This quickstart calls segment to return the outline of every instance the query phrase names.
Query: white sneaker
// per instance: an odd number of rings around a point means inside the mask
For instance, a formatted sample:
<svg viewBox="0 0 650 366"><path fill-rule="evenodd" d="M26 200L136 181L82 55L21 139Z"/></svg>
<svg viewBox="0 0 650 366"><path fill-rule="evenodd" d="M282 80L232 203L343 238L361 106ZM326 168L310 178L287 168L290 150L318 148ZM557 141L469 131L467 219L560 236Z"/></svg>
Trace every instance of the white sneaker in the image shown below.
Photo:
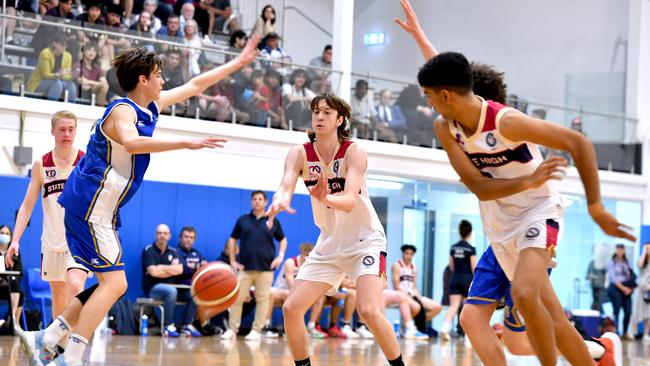
<svg viewBox="0 0 650 366"><path fill-rule="evenodd" d="M237 334L230 329L227 330L227 331L223 333L220 337L220 339L224 340L228 340L235 339L237 335Z"/></svg>
<svg viewBox="0 0 650 366"><path fill-rule="evenodd" d="M414 328L415 329L407 329L404 335L404 338L408 340L428 340L429 336L426 334L421 332Z"/></svg>
<svg viewBox="0 0 650 366"><path fill-rule="evenodd" d="M364 324L356 329L356 332L361 338L366 339L374 339L374 335L373 335Z"/></svg>
<svg viewBox="0 0 650 366"><path fill-rule="evenodd" d="M362 337L354 331L350 325L344 325L341 329L341 333L345 334L347 337L347 339L358 339Z"/></svg>
<svg viewBox="0 0 650 366"><path fill-rule="evenodd" d="M246 335L244 339L247 341L258 341L262 339L261 333L255 330L251 330L248 335Z"/></svg>
<svg viewBox="0 0 650 366"><path fill-rule="evenodd" d="M442 329L439 333L440 336L443 341L450 341L451 339L450 333L446 331L442 331Z"/></svg>

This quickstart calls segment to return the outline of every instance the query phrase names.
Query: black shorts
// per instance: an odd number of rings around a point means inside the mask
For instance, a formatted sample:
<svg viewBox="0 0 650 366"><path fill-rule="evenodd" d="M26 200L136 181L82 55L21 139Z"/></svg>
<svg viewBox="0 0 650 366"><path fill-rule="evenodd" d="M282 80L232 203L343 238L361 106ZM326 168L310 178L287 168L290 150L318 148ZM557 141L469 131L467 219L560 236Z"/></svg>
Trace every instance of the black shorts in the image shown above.
<svg viewBox="0 0 650 366"><path fill-rule="evenodd" d="M452 274L450 282L450 295L462 295L463 297L467 297L471 284L473 277L471 273L469 274Z"/></svg>

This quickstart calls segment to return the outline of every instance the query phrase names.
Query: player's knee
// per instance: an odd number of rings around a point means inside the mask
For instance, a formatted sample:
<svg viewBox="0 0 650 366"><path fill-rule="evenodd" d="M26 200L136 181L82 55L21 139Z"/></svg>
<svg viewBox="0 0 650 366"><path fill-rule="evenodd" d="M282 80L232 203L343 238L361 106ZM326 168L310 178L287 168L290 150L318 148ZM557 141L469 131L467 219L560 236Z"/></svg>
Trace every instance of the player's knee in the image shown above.
<svg viewBox="0 0 650 366"><path fill-rule="evenodd" d="M305 310L302 309L302 306L292 299L287 299L282 306L283 315L285 318L294 317L300 317L304 316Z"/></svg>
<svg viewBox="0 0 650 366"><path fill-rule="evenodd" d="M513 285L511 292L512 297L513 301L517 304L519 308L524 309L524 310L533 306L537 303L537 292L532 288L528 286L524 286L518 285L517 286Z"/></svg>
<svg viewBox="0 0 650 366"><path fill-rule="evenodd" d="M462 310L459 319L461 325L463 329L467 329L472 328L473 325L478 324L483 321L481 315L478 310L473 306L465 306Z"/></svg>
<svg viewBox="0 0 650 366"><path fill-rule="evenodd" d="M111 288L111 289L116 296L118 298L125 294L128 288L128 284L126 278L125 277L116 279L109 284L108 284Z"/></svg>
<svg viewBox="0 0 650 366"><path fill-rule="evenodd" d="M383 315L379 306L376 306L371 304L367 304L359 303L357 306L357 310L360 316L365 322L369 323L373 323L378 317L382 317Z"/></svg>
<svg viewBox="0 0 650 366"><path fill-rule="evenodd" d="M85 280L86 279L79 276L68 276L66 284L68 292L70 295L75 296L84 290Z"/></svg>

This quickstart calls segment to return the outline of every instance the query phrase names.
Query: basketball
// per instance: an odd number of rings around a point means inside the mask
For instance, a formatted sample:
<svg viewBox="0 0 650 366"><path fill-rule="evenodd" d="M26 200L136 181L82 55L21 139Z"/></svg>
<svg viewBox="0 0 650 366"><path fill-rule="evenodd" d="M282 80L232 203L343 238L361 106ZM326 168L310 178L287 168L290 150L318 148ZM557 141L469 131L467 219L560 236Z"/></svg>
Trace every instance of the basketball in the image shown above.
<svg viewBox="0 0 650 366"><path fill-rule="evenodd" d="M239 292L239 285L236 274L232 268L228 264L221 262L211 262L198 269L192 279L191 290L191 294L196 304L205 307L218 307L224 310L228 309L237 299Z"/></svg>

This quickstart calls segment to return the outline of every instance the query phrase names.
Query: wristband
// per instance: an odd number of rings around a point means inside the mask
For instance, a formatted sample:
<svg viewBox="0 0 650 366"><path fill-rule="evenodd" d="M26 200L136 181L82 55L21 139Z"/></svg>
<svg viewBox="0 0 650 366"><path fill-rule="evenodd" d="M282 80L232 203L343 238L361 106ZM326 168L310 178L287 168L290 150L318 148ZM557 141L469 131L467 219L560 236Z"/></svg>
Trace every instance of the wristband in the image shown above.
<svg viewBox="0 0 650 366"><path fill-rule="evenodd" d="M283 258L284 258L285 253L283 252L279 252L278 255L278 257Z"/></svg>

